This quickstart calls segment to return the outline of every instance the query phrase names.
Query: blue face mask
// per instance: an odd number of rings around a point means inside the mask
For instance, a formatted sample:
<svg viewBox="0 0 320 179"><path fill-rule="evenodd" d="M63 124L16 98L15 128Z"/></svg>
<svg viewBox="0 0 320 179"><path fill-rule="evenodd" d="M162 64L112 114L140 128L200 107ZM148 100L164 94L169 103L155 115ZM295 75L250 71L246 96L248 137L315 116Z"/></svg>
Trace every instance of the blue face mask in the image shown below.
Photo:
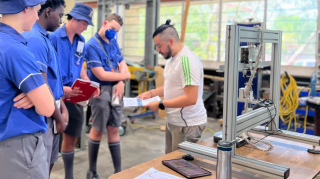
<svg viewBox="0 0 320 179"><path fill-rule="evenodd" d="M112 40L115 36L116 35L116 31L112 29L109 29L105 31L105 36L108 40Z"/></svg>

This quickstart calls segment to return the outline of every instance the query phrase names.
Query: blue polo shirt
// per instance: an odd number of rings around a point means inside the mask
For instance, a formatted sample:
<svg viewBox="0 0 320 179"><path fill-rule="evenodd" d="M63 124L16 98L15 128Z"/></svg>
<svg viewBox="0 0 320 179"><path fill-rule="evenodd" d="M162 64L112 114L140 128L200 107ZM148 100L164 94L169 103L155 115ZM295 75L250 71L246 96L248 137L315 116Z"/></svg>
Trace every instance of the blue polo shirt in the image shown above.
<svg viewBox="0 0 320 179"><path fill-rule="evenodd" d="M50 33L49 36L50 39L52 44L57 52L58 56L58 61L60 65L60 69L61 77L63 82L63 86L67 86L71 87L77 78L80 78L80 75L84 59L85 47L79 50L78 47L81 43L85 44L85 40L83 36L75 34L74 40L72 44L71 43L68 37L65 25L63 25L63 26L54 32Z"/></svg>
<svg viewBox="0 0 320 179"><path fill-rule="evenodd" d="M110 71L111 73L111 68L108 62L108 59L96 40L92 37L85 45L86 51L85 59L86 59L88 69L95 67L102 67L106 71ZM119 47L117 42L115 38L109 41L109 43L105 42L99 35L97 32L95 35L100 41L108 55L114 70L116 70L119 65L123 60L124 58ZM111 85L115 83L113 82L101 81L89 70L87 71L89 77L91 81L94 81L100 83L100 85Z"/></svg>
<svg viewBox="0 0 320 179"><path fill-rule="evenodd" d="M63 91L63 87L62 80L60 74L60 66L57 60L57 54L48 37L48 33L47 32L40 24L36 22L31 31L21 33L25 38L27 41L27 45L32 51L35 57L37 64L41 72L47 73L47 81L51 89L54 96L55 100L57 100L64 95Z"/></svg>
<svg viewBox="0 0 320 179"><path fill-rule="evenodd" d="M37 132L45 133L47 130L47 125L45 122L44 117L36 113L35 108L33 107L29 109L18 109L12 105L14 105L13 99L17 96L22 93L26 94L36 88L42 86L45 82L41 74L32 51L27 46L27 42L24 37L19 34L16 30L6 24L0 23L0 112L0 141L24 134L36 133Z"/></svg>

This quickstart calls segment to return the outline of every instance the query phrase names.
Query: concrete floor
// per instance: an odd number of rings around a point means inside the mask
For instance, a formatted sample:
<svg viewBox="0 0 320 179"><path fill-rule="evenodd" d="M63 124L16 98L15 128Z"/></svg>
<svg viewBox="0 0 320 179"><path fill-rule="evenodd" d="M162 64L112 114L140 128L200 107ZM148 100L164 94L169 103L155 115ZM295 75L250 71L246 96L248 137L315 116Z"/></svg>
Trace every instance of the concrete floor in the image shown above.
<svg viewBox="0 0 320 179"><path fill-rule="evenodd" d="M125 135L121 137L122 166L122 170L127 169L158 157L164 155L165 151L165 132L158 129L145 129L140 127L134 126L128 126ZM106 179L114 173L114 171L111 156L109 151L107 138L105 134L101 142L99 153L97 170L99 175L101 179ZM74 169L74 173L75 179L86 179L86 172L88 168L88 156L87 145L86 149L75 153ZM152 119L147 117L145 118L141 118L136 120L135 124L140 125L149 126L147 127L165 125L166 121L166 118L158 119ZM51 179L64 179L64 169L63 162L60 156L57 162L56 162L51 175ZM218 123L216 119L209 118L207 127L211 128L213 131L217 132L222 130L222 127ZM202 140L213 136L212 132L207 129L201 139Z"/></svg>

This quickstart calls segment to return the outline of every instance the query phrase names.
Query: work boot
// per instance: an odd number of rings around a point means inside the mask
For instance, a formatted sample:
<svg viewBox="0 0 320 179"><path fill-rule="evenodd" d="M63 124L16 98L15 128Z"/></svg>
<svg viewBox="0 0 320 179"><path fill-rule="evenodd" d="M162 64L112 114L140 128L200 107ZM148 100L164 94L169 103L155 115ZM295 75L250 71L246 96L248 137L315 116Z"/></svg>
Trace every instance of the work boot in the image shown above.
<svg viewBox="0 0 320 179"><path fill-rule="evenodd" d="M85 179L99 179L99 177L97 173L92 171L89 171L88 169L87 174L87 178Z"/></svg>

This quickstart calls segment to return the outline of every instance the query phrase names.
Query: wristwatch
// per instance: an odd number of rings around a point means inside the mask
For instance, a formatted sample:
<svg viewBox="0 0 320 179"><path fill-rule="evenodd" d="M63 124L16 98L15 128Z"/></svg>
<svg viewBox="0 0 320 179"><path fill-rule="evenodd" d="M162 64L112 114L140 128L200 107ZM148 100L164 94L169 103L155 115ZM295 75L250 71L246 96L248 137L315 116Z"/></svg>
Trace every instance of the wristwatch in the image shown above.
<svg viewBox="0 0 320 179"><path fill-rule="evenodd" d="M159 107L161 110L165 110L165 107L161 99L159 103Z"/></svg>

